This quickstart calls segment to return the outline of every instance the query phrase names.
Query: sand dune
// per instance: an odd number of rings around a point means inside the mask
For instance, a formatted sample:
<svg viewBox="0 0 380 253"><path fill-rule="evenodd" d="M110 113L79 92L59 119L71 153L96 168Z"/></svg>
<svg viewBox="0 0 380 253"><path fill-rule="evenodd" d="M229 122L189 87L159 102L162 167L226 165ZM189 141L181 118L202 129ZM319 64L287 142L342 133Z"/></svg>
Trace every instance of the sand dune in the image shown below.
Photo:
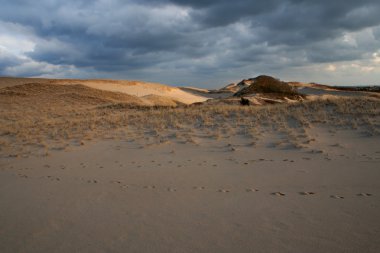
<svg viewBox="0 0 380 253"><path fill-rule="evenodd" d="M26 106L34 105L34 103L40 103L42 108L48 105L55 107L65 105L96 105L109 102L124 102L133 105L145 105L144 100L134 96L118 92L113 92L90 88L81 84L65 85L46 83L28 83L0 89L1 103L7 103L15 105L20 104Z"/></svg>
<svg viewBox="0 0 380 253"><path fill-rule="evenodd" d="M209 98L200 95L196 95L182 90L179 88L156 83L152 83L139 81L113 80L99 80L69 79L60 79L26 78L10 78L0 77L0 88L31 83L44 83L66 85L81 84L95 89L123 93L139 97L150 95L155 95L172 99L181 103L188 104L205 101Z"/></svg>
<svg viewBox="0 0 380 253"><path fill-rule="evenodd" d="M151 95L146 95L140 98L148 105L155 106L162 106L167 107L167 106L171 107L175 107L179 105L183 105L185 103L182 103L170 97L156 95L150 94Z"/></svg>
<svg viewBox="0 0 380 253"><path fill-rule="evenodd" d="M172 99L180 102L185 104L189 104L197 102L202 102L208 99L207 98L189 93L175 87L171 87L166 85L154 83L150 83L138 81L126 81L104 80L71 80L68 83L67 80L54 80L54 83L65 84L69 84L78 83L92 88L110 91L117 92L125 93L131 95L139 97L143 97L149 95L155 95Z"/></svg>
<svg viewBox="0 0 380 253"><path fill-rule="evenodd" d="M12 79L5 88L0 88L0 252L287 252L332 252L337 253L380 252L380 183L380 99L368 96L310 95L300 102L256 93L249 97L252 106L241 106L238 97L211 100L191 106L184 105L177 97L186 92L166 86L130 82L94 80L58 80ZM133 95L125 93L141 91L144 86L149 92ZM207 92L193 90L188 102L198 93ZM103 89L105 83L109 86L112 91Z"/></svg>

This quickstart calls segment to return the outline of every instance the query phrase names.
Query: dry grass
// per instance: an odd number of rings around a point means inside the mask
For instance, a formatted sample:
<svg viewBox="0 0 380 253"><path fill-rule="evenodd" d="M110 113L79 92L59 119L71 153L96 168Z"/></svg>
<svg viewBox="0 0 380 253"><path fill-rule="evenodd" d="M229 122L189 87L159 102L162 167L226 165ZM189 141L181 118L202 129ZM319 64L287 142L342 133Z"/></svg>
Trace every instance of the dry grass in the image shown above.
<svg viewBox="0 0 380 253"><path fill-rule="evenodd" d="M123 94L97 90L78 85L67 86L46 84L33 85L29 84L0 90L0 154L4 156L29 154L30 153L47 154L52 150L64 150L75 145L79 146L100 138L113 138L129 140L144 139L152 140L157 143L165 143L172 139L180 140L184 143L198 144L199 136L209 137L218 140L235 135L241 135L255 143L265 131L279 133L284 136L284 141L277 143L278 147L296 146L302 149L302 143L306 144L312 142L312 137L306 132L312 127L318 125L326 125L332 129L339 128L359 130L369 135L378 135L380 131L380 100L367 98L343 98L334 100L312 101L293 104L282 104L258 107L246 107L235 105L207 105L171 108L165 107L141 107L139 98Z"/></svg>

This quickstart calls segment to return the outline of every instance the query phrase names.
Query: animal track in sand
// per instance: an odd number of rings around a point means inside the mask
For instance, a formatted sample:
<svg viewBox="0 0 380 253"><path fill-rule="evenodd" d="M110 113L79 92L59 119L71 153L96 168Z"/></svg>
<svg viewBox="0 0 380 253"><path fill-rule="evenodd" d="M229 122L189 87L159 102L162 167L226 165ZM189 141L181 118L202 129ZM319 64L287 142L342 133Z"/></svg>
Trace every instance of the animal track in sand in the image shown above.
<svg viewBox="0 0 380 253"><path fill-rule="evenodd" d="M177 190L177 189L169 187L168 186L167 191L172 192L176 192Z"/></svg>
<svg viewBox="0 0 380 253"><path fill-rule="evenodd" d="M368 197L374 195L370 193L360 193L358 194L357 195L357 196L364 197Z"/></svg>
<svg viewBox="0 0 380 253"><path fill-rule="evenodd" d="M26 168L28 167L24 168L21 168L17 169L21 171L22 170L32 170L32 168Z"/></svg>
<svg viewBox="0 0 380 253"><path fill-rule="evenodd" d="M316 192L302 191L304 192L299 192L300 195L315 195L316 193Z"/></svg>
<svg viewBox="0 0 380 253"><path fill-rule="evenodd" d="M152 185L148 185L143 187L145 188L143 189L156 189L156 186Z"/></svg>
<svg viewBox="0 0 380 253"><path fill-rule="evenodd" d="M51 176L46 176L46 178L50 179L52 181L60 181L60 178Z"/></svg>
<svg viewBox="0 0 380 253"><path fill-rule="evenodd" d="M344 199L344 197L343 196L335 195L330 195L330 198L340 199Z"/></svg>
<svg viewBox="0 0 380 253"><path fill-rule="evenodd" d="M256 192L260 190L253 188L252 188L248 188L247 187L246 192Z"/></svg>
<svg viewBox="0 0 380 253"><path fill-rule="evenodd" d="M202 186L194 186L193 189L196 190L203 190L207 188L203 186Z"/></svg>
<svg viewBox="0 0 380 253"><path fill-rule="evenodd" d="M228 193L231 191L228 189L219 189L218 192L224 193Z"/></svg>
<svg viewBox="0 0 380 253"><path fill-rule="evenodd" d="M23 174L17 174L18 177L23 178L28 178L28 176Z"/></svg>
<svg viewBox="0 0 380 253"><path fill-rule="evenodd" d="M95 180L87 180L87 183L97 183L99 181Z"/></svg>
<svg viewBox="0 0 380 253"><path fill-rule="evenodd" d="M270 194L273 194L271 195L280 196L284 196L287 194L280 192L274 192Z"/></svg>

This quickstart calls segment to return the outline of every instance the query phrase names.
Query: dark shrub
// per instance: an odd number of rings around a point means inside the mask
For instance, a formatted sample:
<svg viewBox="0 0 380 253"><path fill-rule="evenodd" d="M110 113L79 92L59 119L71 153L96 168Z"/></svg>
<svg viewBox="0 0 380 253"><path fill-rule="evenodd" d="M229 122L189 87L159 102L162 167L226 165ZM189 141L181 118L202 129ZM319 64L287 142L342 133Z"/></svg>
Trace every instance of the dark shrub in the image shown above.
<svg viewBox="0 0 380 253"><path fill-rule="evenodd" d="M244 106L249 106L250 105L250 101L249 100L242 97L241 96L240 104Z"/></svg>

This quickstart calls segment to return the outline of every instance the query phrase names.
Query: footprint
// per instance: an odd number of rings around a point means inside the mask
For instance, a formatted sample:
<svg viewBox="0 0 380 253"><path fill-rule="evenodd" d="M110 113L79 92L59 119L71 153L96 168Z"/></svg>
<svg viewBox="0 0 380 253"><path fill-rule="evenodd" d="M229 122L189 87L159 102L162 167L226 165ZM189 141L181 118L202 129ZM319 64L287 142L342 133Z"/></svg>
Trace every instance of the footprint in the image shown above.
<svg viewBox="0 0 380 253"><path fill-rule="evenodd" d="M144 186L145 189L153 189L157 188L153 185L151 186Z"/></svg>
<svg viewBox="0 0 380 253"><path fill-rule="evenodd" d="M219 189L218 192L224 193L228 193L231 191L227 189Z"/></svg>
<svg viewBox="0 0 380 253"><path fill-rule="evenodd" d="M330 195L330 198L340 199L344 199L344 197L343 196L335 195Z"/></svg>
<svg viewBox="0 0 380 253"><path fill-rule="evenodd" d="M87 180L88 183L97 183L99 181L95 180Z"/></svg>
<svg viewBox="0 0 380 253"><path fill-rule="evenodd" d="M193 189L196 190L203 190L206 188L203 186L194 186Z"/></svg>
<svg viewBox="0 0 380 253"><path fill-rule="evenodd" d="M299 192L300 195L314 195L317 193L313 192L303 191L305 192Z"/></svg>
<svg viewBox="0 0 380 253"><path fill-rule="evenodd" d="M168 187L167 190L167 191L172 192L176 192L177 190L173 188Z"/></svg>
<svg viewBox="0 0 380 253"><path fill-rule="evenodd" d="M366 197L372 196L372 194L368 193L360 193L358 194L357 195L357 196Z"/></svg>
<svg viewBox="0 0 380 253"><path fill-rule="evenodd" d="M287 194L280 192L274 192L270 194L273 194L271 195L280 196L284 196Z"/></svg>
<svg viewBox="0 0 380 253"><path fill-rule="evenodd" d="M260 190L253 188L252 188L248 188L247 187L246 192L256 192Z"/></svg>

